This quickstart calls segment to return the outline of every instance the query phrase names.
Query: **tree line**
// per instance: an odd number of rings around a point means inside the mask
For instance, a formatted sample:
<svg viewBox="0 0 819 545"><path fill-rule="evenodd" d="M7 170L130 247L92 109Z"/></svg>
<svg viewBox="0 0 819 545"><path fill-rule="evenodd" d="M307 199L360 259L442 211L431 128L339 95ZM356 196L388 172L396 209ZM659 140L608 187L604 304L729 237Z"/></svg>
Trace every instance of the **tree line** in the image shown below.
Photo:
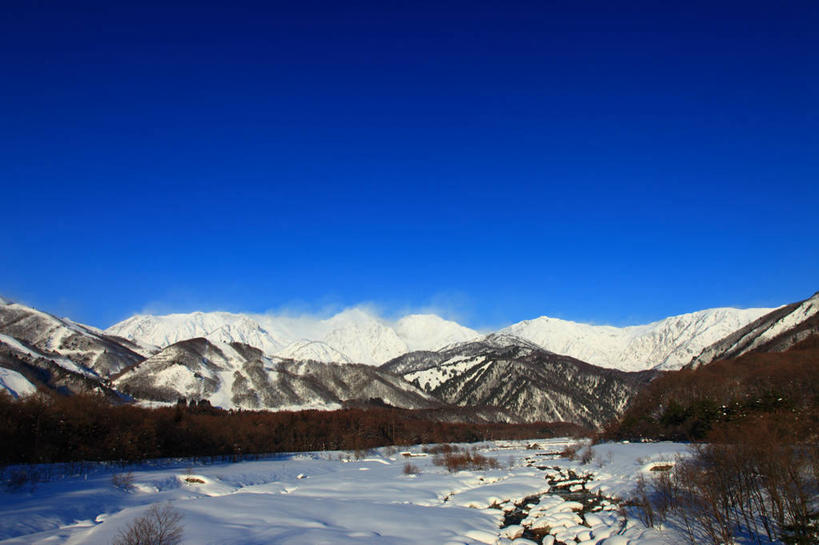
<svg viewBox="0 0 819 545"><path fill-rule="evenodd" d="M562 423L508 424L498 423L457 423L441 421L435 410L416 411L392 408L351 408L332 411L313 410L272 412L262 411L223 410L204 404L179 404L170 407L148 408L131 405L113 405L98 395L78 395L67 397L38 395L16 400L7 395L0 395L0 464L69 462L102 460L132 462L153 458L176 457L242 456L250 454L322 450L358 450L390 445L404 445L440 442L471 442L484 440L540 438L579 433L583 430L577 425Z"/></svg>
<svg viewBox="0 0 819 545"><path fill-rule="evenodd" d="M751 420L766 419L779 422L777 428L790 437L815 438L819 427L819 335L804 340L787 351L778 353L750 353L734 359L717 361L696 369L684 369L667 373L653 381L634 398L623 415L608 425L604 436L613 439L652 439L686 441L704 441Z"/></svg>

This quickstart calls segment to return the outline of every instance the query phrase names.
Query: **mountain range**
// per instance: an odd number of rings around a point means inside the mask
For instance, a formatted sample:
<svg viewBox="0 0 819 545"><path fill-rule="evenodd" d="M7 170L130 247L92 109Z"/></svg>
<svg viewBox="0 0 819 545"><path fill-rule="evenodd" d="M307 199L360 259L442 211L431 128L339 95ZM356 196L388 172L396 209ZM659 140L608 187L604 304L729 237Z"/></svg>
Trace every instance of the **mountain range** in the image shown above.
<svg viewBox="0 0 819 545"><path fill-rule="evenodd" d="M315 361L358 363L377 365L410 351L419 350L434 350L453 343L474 339L481 336L478 332L432 314L415 314L406 316L394 322L388 322L357 306L325 319L316 318L218 312L161 315L136 315L108 328L106 332L132 341L163 348L179 341L199 337L218 342L240 342L260 349L265 355Z"/></svg>
<svg viewBox="0 0 819 545"><path fill-rule="evenodd" d="M561 420L596 427L622 412L631 397L659 371L695 365L753 350L781 350L818 331L819 294L807 300L774 309L712 309L676 316L648 324L621 328L583 324L544 317L515 324L486 335L432 314L414 314L389 322L359 307L322 319L213 312L158 316L136 315L103 331L0 298L0 388L17 397L42 389L67 394L97 390L116 402L174 403L179 399L204 400L223 408L264 409L338 408L351 403L375 403L414 409L474 409L487 419L514 421Z"/></svg>
<svg viewBox="0 0 819 545"><path fill-rule="evenodd" d="M162 315L136 315L105 330L107 334L124 338L138 344L163 348L179 341L199 337L223 343L239 342L258 348L267 355L294 359L379 365L409 352L438 350L456 343L475 341L486 336L474 330L432 314L412 314L395 321L388 321L361 308L351 308L326 319L218 312ZM650 324L622 327L591 325L543 316L513 324L496 332L530 341L547 351L569 356L598 366L628 371L639 371L656 368L675 369L686 365L706 347L773 310L765 308L742 309L717 308L670 317Z"/></svg>

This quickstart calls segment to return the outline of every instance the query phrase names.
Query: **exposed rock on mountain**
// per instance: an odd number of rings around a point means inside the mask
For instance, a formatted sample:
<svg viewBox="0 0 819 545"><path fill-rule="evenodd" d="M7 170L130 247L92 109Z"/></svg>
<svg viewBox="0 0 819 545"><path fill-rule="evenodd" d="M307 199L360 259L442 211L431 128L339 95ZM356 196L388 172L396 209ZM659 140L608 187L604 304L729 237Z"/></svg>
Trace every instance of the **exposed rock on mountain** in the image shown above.
<svg viewBox="0 0 819 545"><path fill-rule="evenodd" d="M115 401L126 401L123 396L109 387L104 379L92 371L64 357L54 354L41 352L32 346L7 335L0 334L0 390L5 392L16 398L32 394L41 389L62 394L72 394L98 392Z"/></svg>
<svg viewBox="0 0 819 545"><path fill-rule="evenodd" d="M115 338L95 328L76 323L68 319L61 319L29 307L8 302L0 303L0 334L7 336L0 339L4 343L23 342L27 346L20 350L34 350L40 356L54 360L56 364L62 366L71 371L105 377L117 372L144 359L140 352L143 348L130 340Z"/></svg>
<svg viewBox="0 0 819 545"><path fill-rule="evenodd" d="M491 405L502 407L524 421L565 421L595 427L616 416L622 411L631 396L650 379L652 373L629 373L596 367L570 357L558 355L544 350L531 342L508 335L490 335L484 340L461 344L435 352L416 352L407 354L385 364L381 368L398 374L445 402L463 406Z"/></svg>
<svg viewBox="0 0 819 545"><path fill-rule="evenodd" d="M264 356L260 350L238 343L216 345L201 337L176 343L115 378L114 383L120 390L140 399L173 402L180 398L192 400L208 400L212 405L225 408L264 409L339 408L345 400L378 398L388 405L406 408L426 408L441 405L438 401L398 377L369 366L351 364L345 365L306 361L299 362Z"/></svg>

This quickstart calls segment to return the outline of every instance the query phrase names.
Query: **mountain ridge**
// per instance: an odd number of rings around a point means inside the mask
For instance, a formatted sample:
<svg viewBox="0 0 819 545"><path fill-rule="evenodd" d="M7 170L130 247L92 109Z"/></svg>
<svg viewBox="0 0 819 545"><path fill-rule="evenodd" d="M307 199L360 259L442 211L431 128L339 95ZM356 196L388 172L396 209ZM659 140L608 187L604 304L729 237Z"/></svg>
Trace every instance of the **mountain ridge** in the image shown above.
<svg viewBox="0 0 819 545"><path fill-rule="evenodd" d="M735 358L751 352L779 352L787 350L812 335L819 333L819 291L807 299L779 307L753 321L703 349L687 366L695 368L717 360Z"/></svg>
<svg viewBox="0 0 819 545"><path fill-rule="evenodd" d="M306 408L337 409L344 403L357 398L378 398L393 406L412 409L438 407L440 402L397 377L380 371L376 367L359 364L331 364L314 361L301 361L267 357L259 349L238 343L215 343L202 337L176 342L153 356L113 377L112 384L122 391L137 398L172 403L181 398L197 401L206 400L218 407L258 410L290 410Z"/></svg>
<svg viewBox="0 0 819 545"><path fill-rule="evenodd" d="M97 392L116 402L174 403L181 398L229 409L256 410L332 409L350 406L390 406L415 409L482 411L485 416L511 421L567 421L595 428L622 412L629 401L662 367L709 354L715 357L731 356L733 350L757 351L785 349L819 329L819 293L809 299L774 309L713 309L672 317L650 324L620 328L575 323L546 317L521 322L485 336L434 315L411 315L390 323L361 309L351 309L322 320L264 316L256 320L250 315L199 312L188 315L140 316L124 321L128 328L101 330L7 301L0 306L0 388L16 398L42 388L61 394ZM612 358L628 356L633 367L645 366L644 358L664 358L655 370L628 371L598 366L557 350L579 350L594 344L601 334L608 340ZM370 358L370 364L356 363L335 347ZM701 345L740 323L746 323L701 349ZM162 347L150 343L197 334ZM380 366L372 365L376 355L395 356ZM562 342L574 331L577 335L575 348ZM312 328L323 340L304 339Z"/></svg>
<svg viewBox="0 0 819 545"><path fill-rule="evenodd" d="M327 362L338 361L380 365L403 354L421 350L439 350L450 345L487 337L474 330L432 314L411 314L391 322L357 307L323 319L218 312L162 315L137 315L106 329L106 333L120 336L130 340L163 347L186 338L201 337L220 342L242 342L261 349L269 356L291 357L313 342L305 357ZM741 309L722 307L673 316L647 324L622 327L586 324L544 316L512 324L493 333L506 333L531 341L547 351L570 356L603 367L631 371L639 371L653 368L674 369L682 367L708 346L774 309L761 308Z"/></svg>
<svg viewBox="0 0 819 545"><path fill-rule="evenodd" d="M657 373L653 371L630 372L601 368L568 356L552 353L527 340L507 334L492 334L481 340L463 343L434 352L428 351L408 353L382 365L381 369L400 375L406 380L447 403L462 406L487 405L501 407L525 422L561 420L591 427L598 427L621 412L631 397Z"/></svg>

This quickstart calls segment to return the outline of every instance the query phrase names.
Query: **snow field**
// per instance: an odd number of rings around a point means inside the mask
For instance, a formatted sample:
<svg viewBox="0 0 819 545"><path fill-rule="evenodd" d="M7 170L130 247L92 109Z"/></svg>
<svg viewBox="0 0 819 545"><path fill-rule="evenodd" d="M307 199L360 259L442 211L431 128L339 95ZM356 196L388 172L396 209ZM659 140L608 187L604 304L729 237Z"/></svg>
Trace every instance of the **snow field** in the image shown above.
<svg viewBox="0 0 819 545"><path fill-rule="evenodd" d="M13 370L4 368L0 368L0 389L5 391L14 398L24 397L36 393L36 387L21 374Z"/></svg>
<svg viewBox="0 0 819 545"><path fill-rule="evenodd" d="M44 354L36 350L30 349L13 337L4 334L0 334L0 343L6 344L16 351L34 358L41 358L51 360L65 369L91 377L98 376L93 371L83 366L78 364L66 357ZM55 333L56 337L50 337L48 341L49 345L59 346L60 339L65 336L67 330L63 329L57 329Z"/></svg>
<svg viewBox="0 0 819 545"><path fill-rule="evenodd" d="M109 544L119 530L144 513L151 504L168 502L183 515L184 544L362 544L439 544L462 545L530 543L521 539L524 526L542 525L551 528L542 543L561 541L616 545L674 543L674 536L665 536L632 520L624 524L614 508L580 515L577 503L555 496L546 475L593 473L585 488L615 496L629 492L649 463L673 459L686 448L678 444L606 444L594 446L595 462L585 465L552 456L571 440L559 439L538 441L539 449L526 449L527 442L493 442L478 446L483 455L496 457L504 467L496 470L447 472L445 468L433 465L431 456L406 456L383 448L358 461L344 453L332 452L285 455L258 461L186 467L186 461L159 467L135 466L119 472L133 471L133 483L129 490L113 486L112 477L118 470L103 467L86 475L40 484L33 490L0 493L0 544ZM506 514L525 507L526 498L540 497L539 503L530 507L525 524L501 528ZM405 475L402 469L409 460L421 471L416 475ZM541 464L558 468L545 471L537 467ZM413 447L410 452L420 455L420 447Z"/></svg>

